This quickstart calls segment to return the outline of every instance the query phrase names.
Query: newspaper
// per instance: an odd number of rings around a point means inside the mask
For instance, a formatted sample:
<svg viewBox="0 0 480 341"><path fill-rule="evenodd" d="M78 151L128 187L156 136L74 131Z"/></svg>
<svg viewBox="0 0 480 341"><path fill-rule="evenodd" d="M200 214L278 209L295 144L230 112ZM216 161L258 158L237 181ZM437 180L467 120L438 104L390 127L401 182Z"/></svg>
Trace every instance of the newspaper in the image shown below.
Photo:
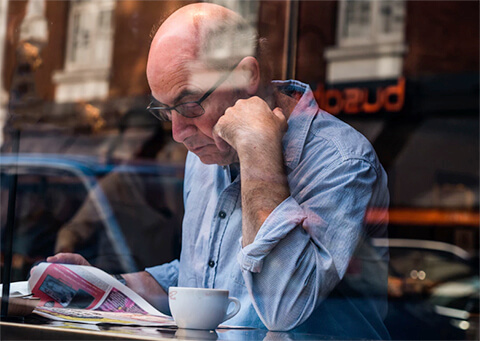
<svg viewBox="0 0 480 341"><path fill-rule="evenodd" d="M28 285L30 291L36 297L40 298L40 302L33 312L53 320L62 321L73 321L93 324L104 323L152 326L172 326L176 325L171 317L161 313L133 291L100 269L93 267L67 264L47 263L41 263L32 270Z"/></svg>
<svg viewBox="0 0 480 341"><path fill-rule="evenodd" d="M55 321L70 322L74 322L88 324L108 324L123 325L167 327L175 327L176 325L172 318L166 315L162 316L134 313L125 313L91 310L68 308L44 307L36 307L33 312L39 315Z"/></svg>

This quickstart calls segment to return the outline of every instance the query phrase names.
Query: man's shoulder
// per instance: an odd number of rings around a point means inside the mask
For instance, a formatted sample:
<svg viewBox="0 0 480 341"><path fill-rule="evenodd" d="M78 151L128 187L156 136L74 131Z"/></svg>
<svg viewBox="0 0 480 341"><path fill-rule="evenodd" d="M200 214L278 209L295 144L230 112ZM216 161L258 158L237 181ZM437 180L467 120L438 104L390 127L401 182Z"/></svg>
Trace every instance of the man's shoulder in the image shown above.
<svg viewBox="0 0 480 341"><path fill-rule="evenodd" d="M292 160L300 161L302 157L299 153L303 154L303 157L314 154L313 158L324 164L328 163L337 164L350 160L364 160L376 168L380 166L372 145L362 134L346 123L334 116L320 109L309 86L296 80L274 81L273 83L281 92L298 100L297 105L289 120L289 132L286 137L286 154L287 164L295 167L297 163ZM301 143L306 142L302 150Z"/></svg>
<svg viewBox="0 0 480 341"><path fill-rule="evenodd" d="M371 164L377 168L378 160L373 147L366 137L349 125L336 117L320 109L312 122L307 141L307 143L314 145L318 144L318 151L323 151L329 153L334 153L339 162L344 162L348 160L362 160Z"/></svg>

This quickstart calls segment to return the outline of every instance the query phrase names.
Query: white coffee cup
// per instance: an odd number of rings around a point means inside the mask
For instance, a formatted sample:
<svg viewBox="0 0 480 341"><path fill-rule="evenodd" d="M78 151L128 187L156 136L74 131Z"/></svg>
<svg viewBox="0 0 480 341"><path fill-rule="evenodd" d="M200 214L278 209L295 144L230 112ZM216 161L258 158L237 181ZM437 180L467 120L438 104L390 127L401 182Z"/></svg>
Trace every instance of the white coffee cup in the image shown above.
<svg viewBox="0 0 480 341"><path fill-rule="evenodd" d="M172 315L176 323L179 328L196 329L215 329L221 323L233 317L239 312L241 305L238 299L229 296L229 290L201 288L177 287L169 287L169 304ZM227 314L227 310L232 302L236 305L231 312Z"/></svg>

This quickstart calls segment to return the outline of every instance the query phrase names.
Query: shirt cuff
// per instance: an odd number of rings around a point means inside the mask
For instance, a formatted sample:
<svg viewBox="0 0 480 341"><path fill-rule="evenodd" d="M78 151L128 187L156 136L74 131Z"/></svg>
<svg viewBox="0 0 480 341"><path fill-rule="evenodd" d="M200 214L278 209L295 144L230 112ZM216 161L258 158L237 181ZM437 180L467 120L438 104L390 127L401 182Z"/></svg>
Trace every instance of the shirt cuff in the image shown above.
<svg viewBox="0 0 480 341"><path fill-rule="evenodd" d="M278 206L274 210L267 218L259 230L253 242L240 250L237 256L237 260L242 270L258 273L262 270L263 260L278 243L291 231L297 226L302 224L307 217L298 203L291 196L286 199Z"/></svg>
<svg viewBox="0 0 480 341"><path fill-rule="evenodd" d="M157 266L146 268L145 271L151 275L159 284L163 289L164 291L168 293L168 288L171 286L177 286L178 283L179 263L178 259L171 262Z"/></svg>

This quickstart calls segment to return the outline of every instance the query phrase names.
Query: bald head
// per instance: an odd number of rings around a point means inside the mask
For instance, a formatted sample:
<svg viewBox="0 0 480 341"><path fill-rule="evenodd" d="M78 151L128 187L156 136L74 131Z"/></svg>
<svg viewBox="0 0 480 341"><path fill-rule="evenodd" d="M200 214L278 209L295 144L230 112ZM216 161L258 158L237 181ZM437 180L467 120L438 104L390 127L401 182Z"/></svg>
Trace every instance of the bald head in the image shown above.
<svg viewBox="0 0 480 341"><path fill-rule="evenodd" d="M230 68L246 56L256 56L258 40L255 30L238 14L224 7L209 3L197 3L182 7L165 20L156 33L150 48L147 67L147 76L151 85L151 80L158 80L156 76L164 73L166 68L190 65L189 67L196 63L200 63L204 66L217 70L225 70Z"/></svg>

